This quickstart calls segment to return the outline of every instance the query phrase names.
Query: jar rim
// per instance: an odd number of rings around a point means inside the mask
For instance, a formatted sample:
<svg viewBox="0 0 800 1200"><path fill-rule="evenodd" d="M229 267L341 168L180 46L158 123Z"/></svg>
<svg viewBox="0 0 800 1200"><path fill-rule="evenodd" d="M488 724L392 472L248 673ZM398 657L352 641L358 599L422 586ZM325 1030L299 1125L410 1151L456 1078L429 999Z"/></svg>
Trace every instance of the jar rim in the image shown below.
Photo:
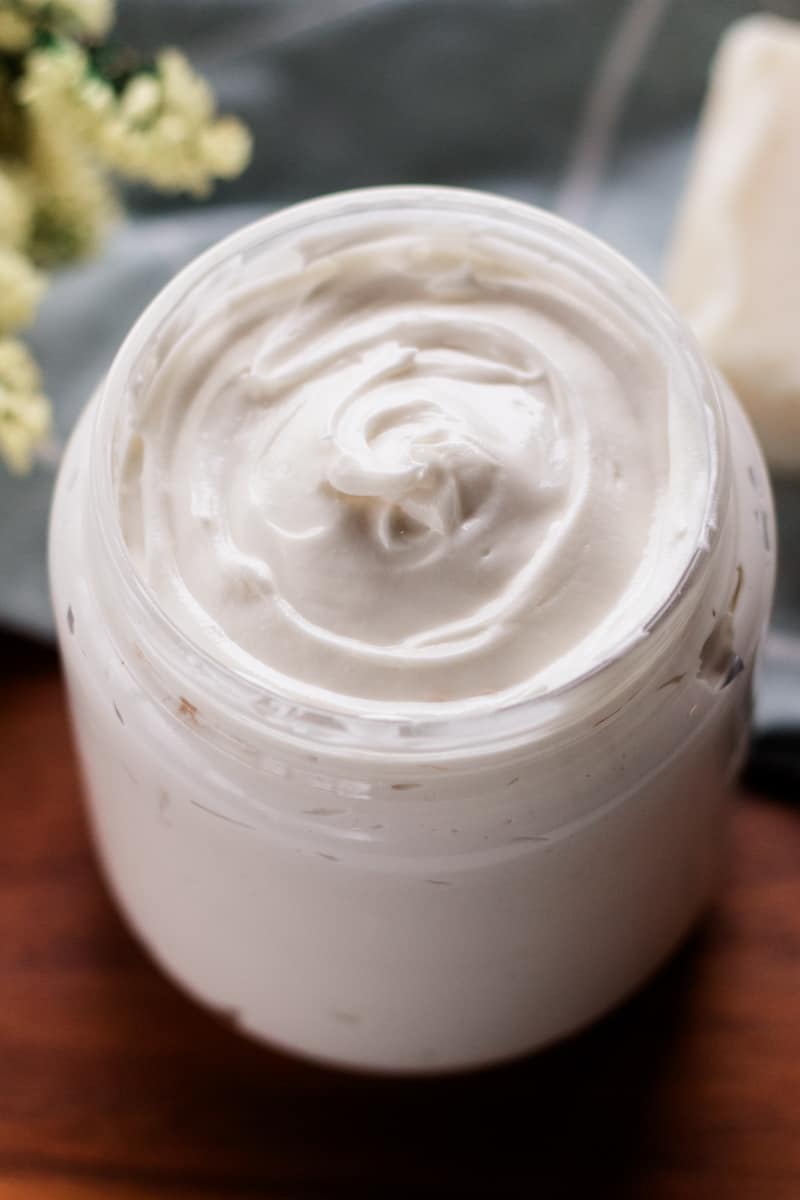
<svg viewBox="0 0 800 1200"><path fill-rule="evenodd" d="M720 532L727 432L717 381L690 332L658 288L636 267L597 237L550 213L521 201L472 189L419 185L371 187L330 194L271 213L234 232L194 259L161 290L135 322L115 356L101 388L91 436L90 481L94 522L115 592L146 631L143 640L172 677L186 678L189 671L202 675L204 693L224 705L246 738L265 737L302 748L312 743L331 752L358 756L460 754L470 757L502 745L535 740L580 689L602 684L612 670L646 635L653 635L665 624L704 571ZM450 212L465 216L488 216L512 226L524 224L526 233L566 263L578 260L582 271L646 313L667 352L680 359L705 410L708 480L699 543L673 587L647 619L613 642L601 660L545 693L502 699L473 711L398 715L382 711L356 713L317 702L306 703L261 678L223 662L191 638L164 610L134 564L123 535L114 482L114 440L127 397L132 371L162 324L210 274L237 257L264 250L273 240L309 230L314 224L335 217L410 211Z"/></svg>

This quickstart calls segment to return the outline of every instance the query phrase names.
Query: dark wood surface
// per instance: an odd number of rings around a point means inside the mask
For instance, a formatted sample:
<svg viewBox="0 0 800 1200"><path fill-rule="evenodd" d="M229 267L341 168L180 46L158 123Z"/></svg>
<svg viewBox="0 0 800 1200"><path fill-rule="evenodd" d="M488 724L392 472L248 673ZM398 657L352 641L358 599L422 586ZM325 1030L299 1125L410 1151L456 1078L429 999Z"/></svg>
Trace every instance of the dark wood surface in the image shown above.
<svg viewBox="0 0 800 1200"><path fill-rule="evenodd" d="M102 887L88 846L57 664L52 653L10 638L0 638L2 829L0 840L0 1200L140 1200L145 1197L462 1197L640 1197L649 1200L800 1200L800 810L744 797L737 811L727 879L715 910L691 943L644 993L587 1035L515 1066L459 1078L422 1081L381 1080L326 1071L250 1045L197 1008L165 981L128 934Z"/></svg>

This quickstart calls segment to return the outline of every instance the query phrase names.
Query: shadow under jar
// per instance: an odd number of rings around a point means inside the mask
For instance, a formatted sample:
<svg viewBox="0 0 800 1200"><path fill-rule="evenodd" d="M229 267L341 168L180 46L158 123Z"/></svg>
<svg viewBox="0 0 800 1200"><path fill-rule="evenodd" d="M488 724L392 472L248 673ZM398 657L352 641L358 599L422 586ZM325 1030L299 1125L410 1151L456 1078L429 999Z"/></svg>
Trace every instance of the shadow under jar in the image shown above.
<svg viewBox="0 0 800 1200"><path fill-rule="evenodd" d="M774 568L773 516L764 463L740 408L661 295L625 261L587 234L521 203L461 190L410 187L365 190L316 200L264 219L209 250L172 281L138 320L71 438L57 484L49 543L53 602L94 837L109 885L141 942L180 985L254 1037L333 1064L391 1071L444 1071L503 1060L552 1042L602 1015L651 974L680 941L710 899L718 871L731 786L747 741L752 674L770 605ZM639 528L642 560L628 563L623 551ZM611 399L589 386L593 380L625 383ZM441 619L435 636L424 625L434 607ZM225 358L237 338L240 371Z"/></svg>

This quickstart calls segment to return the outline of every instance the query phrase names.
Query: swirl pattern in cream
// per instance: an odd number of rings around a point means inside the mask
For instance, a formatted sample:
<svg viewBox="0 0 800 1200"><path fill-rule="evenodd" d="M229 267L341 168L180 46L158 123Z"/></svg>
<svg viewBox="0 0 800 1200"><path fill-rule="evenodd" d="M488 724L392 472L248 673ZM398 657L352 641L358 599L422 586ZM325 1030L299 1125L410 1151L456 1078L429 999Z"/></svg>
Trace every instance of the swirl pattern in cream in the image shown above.
<svg viewBox="0 0 800 1200"><path fill-rule="evenodd" d="M427 227L423 216L399 218L330 236L302 239L268 271L226 275L216 294L164 330L158 362L133 404L118 489L123 532L136 564L165 609L187 633L227 662L305 698L325 698L341 707L476 706L491 697L546 691L594 665L618 639L642 628L673 588L696 542L708 484L703 419L692 400L675 394L659 352L623 308L568 266L466 222Z"/></svg>

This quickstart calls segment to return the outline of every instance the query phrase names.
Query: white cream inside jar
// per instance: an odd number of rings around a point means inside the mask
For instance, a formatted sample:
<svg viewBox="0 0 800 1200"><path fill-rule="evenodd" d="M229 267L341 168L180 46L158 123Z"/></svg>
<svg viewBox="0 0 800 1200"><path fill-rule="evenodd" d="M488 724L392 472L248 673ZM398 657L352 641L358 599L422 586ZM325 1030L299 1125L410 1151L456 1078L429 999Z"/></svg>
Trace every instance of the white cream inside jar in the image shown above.
<svg viewBox="0 0 800 1200"><path fill-rule="evenodd" d="M570 267L469 215L451 215L447 222L415 212L365 224L360 213L331 232L308 232L237 280L232 272L223 292L161 333L158 365L134 398L117 486L124 536L139 572L175 623L216 657L291 694L356 711L447 705L453 712L548 691L594 668L623 637L639 633L669 596L701 539L711 475L706 415L674 381L660 351L620 302Z"/></svg>
<svg viewBox="0 0 800 1200"><path fill-rule="evenodd" d="M447 1070L506 1059L576 1030L618 1002L656 968L708 903L717 875L732 777L745 746L753 665L768 613L774 567L774 532L765 466L741 411L660 294L611 250L548 214L497 197L439 188L391 188L327 197L269 217L210 250L168 285L136 323L68 445L54 500L50 554L53 601L93 830L109 883L137 933L172 977L251 1036L342 1065L405 1071Z"/></svg>

